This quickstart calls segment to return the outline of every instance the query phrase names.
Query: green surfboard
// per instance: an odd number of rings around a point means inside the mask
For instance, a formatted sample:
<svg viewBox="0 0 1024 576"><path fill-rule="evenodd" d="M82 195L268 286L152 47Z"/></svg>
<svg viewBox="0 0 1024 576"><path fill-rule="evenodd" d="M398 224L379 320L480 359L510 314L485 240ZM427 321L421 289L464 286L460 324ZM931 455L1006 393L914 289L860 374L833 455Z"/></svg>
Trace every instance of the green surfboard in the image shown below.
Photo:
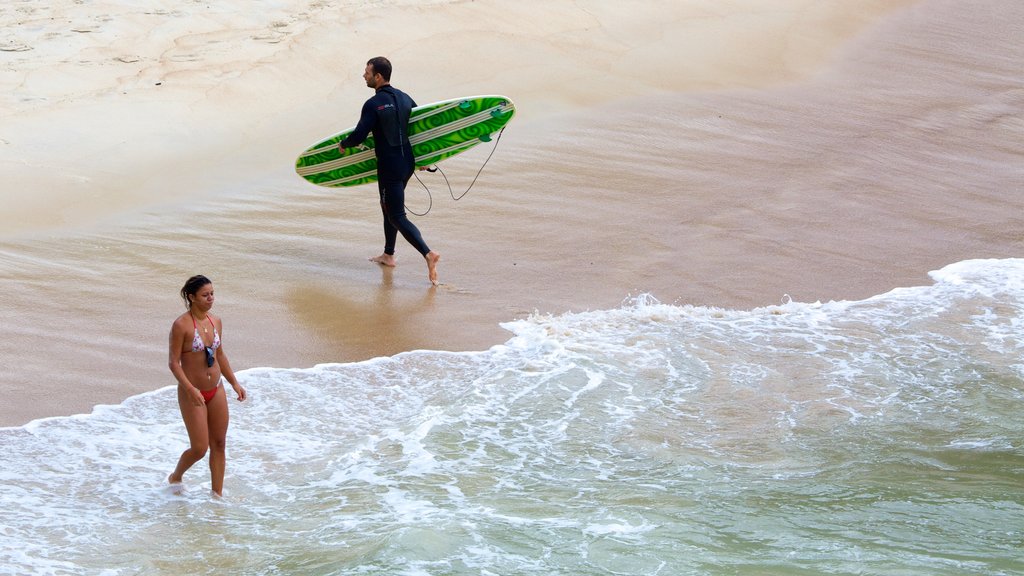
<svg viewBox="0 0 1024 576"><path fill-rule="evenodd" d="M416 165L420 167L428 166L465 151L482 142L488 142L502 130L515 113L514 104L510 99L499 95L485 95L452 99L416 107L411 112L408 131ZM354 127L322 140L305 151L296 159L296 172L310 183L326 187L348 187L377 181L377 165L372 134L360 147L339 151L338 144L353 131Z"/></svg>

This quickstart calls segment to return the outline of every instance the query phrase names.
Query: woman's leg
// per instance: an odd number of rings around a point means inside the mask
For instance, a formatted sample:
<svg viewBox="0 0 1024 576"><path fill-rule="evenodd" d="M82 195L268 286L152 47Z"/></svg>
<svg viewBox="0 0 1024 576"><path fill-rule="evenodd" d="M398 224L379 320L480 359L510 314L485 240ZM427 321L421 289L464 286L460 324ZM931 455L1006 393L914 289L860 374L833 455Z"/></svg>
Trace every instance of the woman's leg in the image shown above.
<svg viewBox="0 0 1024 576"><path fill-rule="evenodd" d="M178 405L188 434L190 445L181 455L175 469L167 479L172 483L180 483L185 472L205 455L209 446L209 434L207 420L207 407L194 405L191 399L185 392L183 388L178 386Z"/></svg>
<svg viewBox="0 0 1024 576"><path fill-rule="evenodd" d="M222 495L226 464L226 436L229 419L229 413L225 389L221 384L213 398L206 407L208 423L210 456L209 463L211 474L211 487L213 492L219 496Z"/></svg>

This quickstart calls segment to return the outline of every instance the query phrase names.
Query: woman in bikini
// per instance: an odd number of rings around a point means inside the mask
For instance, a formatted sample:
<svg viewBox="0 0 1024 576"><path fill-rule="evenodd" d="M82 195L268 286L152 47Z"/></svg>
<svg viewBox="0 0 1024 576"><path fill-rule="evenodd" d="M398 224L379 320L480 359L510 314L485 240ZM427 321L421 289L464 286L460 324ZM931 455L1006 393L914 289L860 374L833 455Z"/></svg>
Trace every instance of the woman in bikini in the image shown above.
<svg viewBox="0 0 1024 576"><path fill-rule="evenodd" d="M221 496L225 471L225 445L229 416L225 390L221 383L223 377L232 386L240 402L246 399L246 391L237 381L222 346L222 321L209 313L214 301L214 289L211 281L204 276L198 275L188 279L180 293L188 310L172 323L169 340L169 367L178 382L177 397L180 410L189 437L190 447L182 453L175 469L168 478L170 484L180 484L184 473L204 456L208 449L213 493Z"/></svg>

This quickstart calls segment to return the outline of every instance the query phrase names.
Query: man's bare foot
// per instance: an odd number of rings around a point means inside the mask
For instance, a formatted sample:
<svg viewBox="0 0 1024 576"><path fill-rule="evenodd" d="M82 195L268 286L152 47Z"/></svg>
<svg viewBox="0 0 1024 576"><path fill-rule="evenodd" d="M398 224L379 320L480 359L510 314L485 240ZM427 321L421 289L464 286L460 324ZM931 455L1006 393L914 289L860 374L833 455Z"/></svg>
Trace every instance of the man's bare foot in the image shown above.
<svg viewBox="0 0 1024 576"><path fill-rule="evenodd" d="M383 265L383 266L394 267L396 266L396 261L395 256L384 253L379 256L370 258L369 257L369 261L377 263Z"/></svg>
<svg viewBox="0 0 1024 576"><path fill-rule="evenodd" d="M428 271L428 277L433 285L438 285L438 274L436 268L437 263L440 259L440 254L434 251L429 251L424 257L427 263Z"/></svg>

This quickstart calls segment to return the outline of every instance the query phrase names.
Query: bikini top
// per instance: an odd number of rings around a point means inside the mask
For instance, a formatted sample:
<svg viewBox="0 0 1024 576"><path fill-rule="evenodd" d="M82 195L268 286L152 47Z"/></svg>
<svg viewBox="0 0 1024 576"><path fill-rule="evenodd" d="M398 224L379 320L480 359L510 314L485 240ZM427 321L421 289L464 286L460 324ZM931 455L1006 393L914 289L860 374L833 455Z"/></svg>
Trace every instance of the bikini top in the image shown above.
<svg viewBox="0 0 1024 576"><path fill-rule="evenodd" d="M198 325L195 317L192 316L195 331L194 332L194 336L192 344L192 352L200 352L205 350L206 346L202 338L198 329ZM221 344L220 338L215 325L209 315L208 318L214 330L214 338L212 346L210 348L214 350L218 349Z"/></svg>

